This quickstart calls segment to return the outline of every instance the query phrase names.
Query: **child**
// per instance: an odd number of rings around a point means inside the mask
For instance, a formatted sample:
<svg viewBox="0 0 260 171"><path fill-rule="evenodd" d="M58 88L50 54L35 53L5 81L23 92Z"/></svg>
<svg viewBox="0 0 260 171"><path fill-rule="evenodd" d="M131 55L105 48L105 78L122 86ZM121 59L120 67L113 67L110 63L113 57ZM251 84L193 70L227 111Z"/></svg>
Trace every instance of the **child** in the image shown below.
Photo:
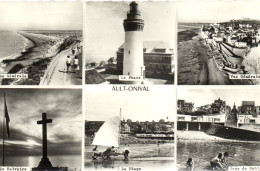
<svg viewBox="0 0 260 171"><path fill-rule="evenodd" d="M193 171L194 167L194 163L192 159L193 158L189 158L186 163L186 169L189 171Z"/></svg>

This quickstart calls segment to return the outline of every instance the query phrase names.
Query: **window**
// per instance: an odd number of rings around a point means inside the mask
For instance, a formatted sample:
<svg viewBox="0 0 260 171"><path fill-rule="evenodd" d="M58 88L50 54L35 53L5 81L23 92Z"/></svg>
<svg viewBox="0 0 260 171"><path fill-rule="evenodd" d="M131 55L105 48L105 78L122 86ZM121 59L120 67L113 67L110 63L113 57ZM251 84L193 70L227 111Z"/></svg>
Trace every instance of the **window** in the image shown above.
<svg viewBox="0 0 260 171"><path fill-rule="evenodd" d="M191 121L197 121L197 117L191 117Z"/></svg>
<svg viewBox="0 0 260 171"><path fill-rule="evenodd" d="M215 123L216 122L220 122L220 118L214 118Z"/></svg>
<svg viewBox="0 0 260 171"><path fill-rule="evenodd" d="M254 124L255 124L255 120L254 119L250 119L249 123Z"/></svg>
<svg viewBox="0 0 260 171"><path fill-rule="evenodd" d="M183 120L184 122L185 118L186 117L178 117L178 120Z"/></svg>

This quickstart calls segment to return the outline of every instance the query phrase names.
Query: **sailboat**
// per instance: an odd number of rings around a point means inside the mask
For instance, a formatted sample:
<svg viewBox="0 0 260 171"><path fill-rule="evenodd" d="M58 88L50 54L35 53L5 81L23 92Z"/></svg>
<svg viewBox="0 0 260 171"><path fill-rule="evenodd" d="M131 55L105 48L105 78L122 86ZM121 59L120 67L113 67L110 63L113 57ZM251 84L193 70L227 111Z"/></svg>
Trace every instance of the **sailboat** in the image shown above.
<svg viewBox="0 0 260 171"><path fill-rule="evenodd" d="M117 116L107 119L96 133L94 138L92 144L96 146L93 150L93 154L92 158L95 159L96 159L100 156L105 160L110 159L110 156L116 156L123 155L127 160L129 152L128 150L122 151L120 148L120 141L121 121L121 108L120 110L120 117ZM103 152L97 152L96 150L97 146L102 146L109 147Z"/></svg>

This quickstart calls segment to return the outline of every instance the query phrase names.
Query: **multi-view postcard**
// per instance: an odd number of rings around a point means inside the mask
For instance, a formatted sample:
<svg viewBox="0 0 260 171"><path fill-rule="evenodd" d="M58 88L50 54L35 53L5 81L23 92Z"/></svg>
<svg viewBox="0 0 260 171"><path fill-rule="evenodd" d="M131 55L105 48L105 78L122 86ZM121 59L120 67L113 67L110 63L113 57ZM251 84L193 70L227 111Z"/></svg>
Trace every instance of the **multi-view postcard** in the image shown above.
<svg viewBox="0 0 260 171"><path fill-rule="evenodd" d="M88 106L85 111L85 147L84 158L85 170L99 170L97 171L110 170L120 171L127 170L172 171L175 167L174 138L175 118L173 105L174 101L173 91L168 91L172 93L172 95L165 91L163 92L141 92L129 93L102 91L104 92L95 92L87 91L85 95L86 99L85 105Z"/></svg>
<svg viewBox="0 0 260 171"><path fill-rule="evenodd" d="M203 89L192 89L184 88L182 89L178 89L177 99L177 166L178 170L259 170L260 156L260 97L260 88L248 89L239 88Z"/></svg>
<svg viewBox="0 0 260 171"><path fill-rule="evenodd" d="M81 170L81 165L82 161L81 156L81 146L82 134L80 133L82 129L82 91L79 89L0 89L0 101L2 105L0 112L3 119L0 124L1 128L1 141L0 150L1 160L0 162L1 170L15 170L15 168L20 171L44 171L52 170L59 171L72 171Z"/></svg>
<svg viewBox="0 0 260 171"><path fill-rule="evenodd" d="M83 7L81 2L34 2L24 1L22 2L0 2L0 59L0 77L1 85L78 85L82 84L82 47Z"/></svg>
<svg viewBox="0 0 260 171"><path fill-rule="evenodd" d="M85 38L85 65L86 69L85 74L86 80L86 84L168 84L173 84L174 80L174 43L176 38L175 34L176 16L175 2L132 2L128 1L116 2L86 2L84 15L86 15L84 32Z"/></svg>
<svg viewBox="0 0 260 171"><path fill-rule="evenodd" d="M259 30L260 26L259 10L258 8L260 4L258 1L216 1L212 2L200 1L192 2L179 2L178 5L178 85L252 85L259 84L260 73L259 62L260 51L258 46L260 38Z"/></svg>

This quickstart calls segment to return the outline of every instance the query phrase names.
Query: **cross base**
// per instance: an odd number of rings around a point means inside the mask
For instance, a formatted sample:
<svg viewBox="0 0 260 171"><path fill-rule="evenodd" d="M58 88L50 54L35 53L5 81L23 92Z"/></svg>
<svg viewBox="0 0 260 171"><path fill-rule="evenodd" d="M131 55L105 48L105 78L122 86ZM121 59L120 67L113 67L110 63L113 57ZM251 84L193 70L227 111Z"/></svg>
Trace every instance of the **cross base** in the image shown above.
<svg viewBox="0 0 260 171"><path fill-rule="evenodd" d="M41 160L38 166L38 168L52 168L53 167L51 163L52 162L50 162L48 157L44 158L41 158Z"/></svg>

